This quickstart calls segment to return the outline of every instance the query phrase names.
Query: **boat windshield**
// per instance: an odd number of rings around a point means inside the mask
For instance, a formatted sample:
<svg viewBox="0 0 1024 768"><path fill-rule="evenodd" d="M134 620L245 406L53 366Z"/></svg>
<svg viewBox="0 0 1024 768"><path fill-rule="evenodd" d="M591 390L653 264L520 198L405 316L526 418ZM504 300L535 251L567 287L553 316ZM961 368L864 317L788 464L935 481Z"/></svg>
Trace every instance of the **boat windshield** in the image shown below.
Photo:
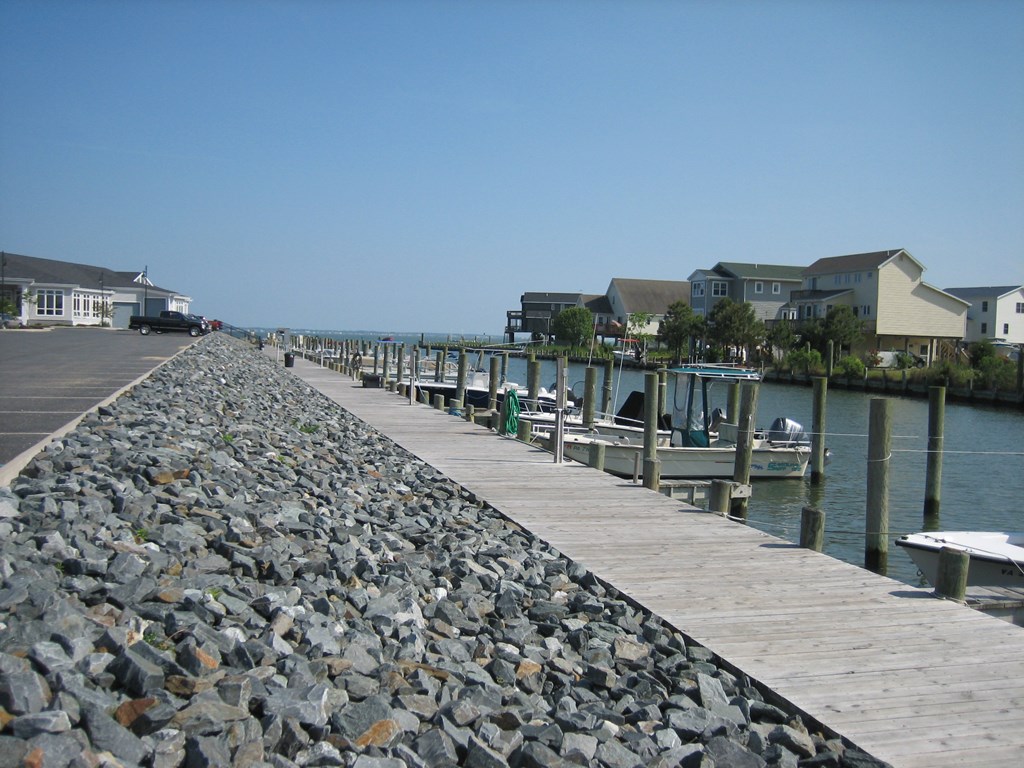
<svg viewBox="0 0 1024 768"><path fill-rule="evenodd" d="M757 371L723 366L688 366L667 371L673 379L671 409L673 432L673 442L688 447L705 447L710 446L713 415L718 408L723 411L728 400L728 388L730 384L746 381L759 381L761 377Z"/></svg>

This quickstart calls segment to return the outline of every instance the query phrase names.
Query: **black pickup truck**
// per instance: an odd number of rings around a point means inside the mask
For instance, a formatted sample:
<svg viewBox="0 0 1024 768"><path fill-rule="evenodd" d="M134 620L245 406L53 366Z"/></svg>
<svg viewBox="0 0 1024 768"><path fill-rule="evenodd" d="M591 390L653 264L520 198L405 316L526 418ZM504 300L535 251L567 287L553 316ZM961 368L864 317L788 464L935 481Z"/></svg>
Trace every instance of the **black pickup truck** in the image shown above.
<svg viewBox="0 0 1024 768"><path fill-rule="evenodd" d="M150 316L134 315L130 317L129 328L133 330L137 329L143 335L148 335L151 331L159 333L166 332L188 332L190 336L196 337L206 333L209 329L207 322L204 318L195 315L172 311L163 311L157 316Z"/></svg>

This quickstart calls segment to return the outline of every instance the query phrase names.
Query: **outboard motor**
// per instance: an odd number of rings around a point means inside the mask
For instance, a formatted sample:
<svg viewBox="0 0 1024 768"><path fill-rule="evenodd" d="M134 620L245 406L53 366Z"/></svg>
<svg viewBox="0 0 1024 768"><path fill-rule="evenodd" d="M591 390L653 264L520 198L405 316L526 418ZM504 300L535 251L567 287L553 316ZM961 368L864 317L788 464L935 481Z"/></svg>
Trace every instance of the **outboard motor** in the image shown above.
<svg viewBox="0 0 1024 768"><path fill-rule="evenodd" d="M767 437L769 443L782 446L809 445L810 441L800 424L788 418L778 417L771 423Z"/></svg>

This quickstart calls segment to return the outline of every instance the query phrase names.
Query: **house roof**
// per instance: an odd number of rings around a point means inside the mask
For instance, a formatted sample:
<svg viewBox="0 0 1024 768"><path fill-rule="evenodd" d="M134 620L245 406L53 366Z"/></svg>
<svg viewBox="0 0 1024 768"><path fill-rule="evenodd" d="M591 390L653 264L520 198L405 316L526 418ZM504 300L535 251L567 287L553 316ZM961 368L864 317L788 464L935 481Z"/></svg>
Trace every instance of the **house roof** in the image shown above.
<svg viewBox="0 0 1024 768"><path fill-rule="evenodd" d="M579 292L570 292L566 293L558 292L524 292L521 297L521 303L575 303L583 295Z"/></svg>
<svg viewBox="0 0 1024 768"><path fill-rule="evenodd" d="M43 284L77 286L86 289L99 289L102 285L105 289L137 287L136 279L140 276L140 272L112 270L104 267L42 258L9 253L5 253L6 261L5 276L10 279L27 279ZM150 289L171 293L175 292L152 285Z"/></svg>
<svg viewBox="0 0 1024 768"><path fill-rule="evenodd" d="M752 279L786 281L800 282L805 268L801 266L778 265L753 263L719 262L712 270L720 273L724 271L729 276L741 279Z"/></svg>
<svg viewBox="0 0 1024 768"><path fill-rule="evenodd" d="M803 276L830 274L841 272L852 272L877 269L902 252L917 263L923 272L924 267L903 249L890 250L823 258L818 260L802 271Z"/></svg>
<svg viewBox="0 0 1024 768"><path fill-rule="evenodd" d="M792 296L790 300L791 303L808 302L818 302L823 301L843 295L852 293L853 290L846 288L831 290L806 290L800 291L798 295Z"/></svg>
<svg viewBox="0 0 1024 768"><path fill-rule="evenodd" d="M945 292L962 299L982 298L991 297L1001 297L1017 291L1021 290L1024 286L991 286L987 287L968 287L948 288L944 289Z"/></svg>
<svg viewBox="0 0 1024 768"><path fill-rule="evenodd" d="M623 303L624 309L627 313L644 312L655 314L664 314L670 305L680 300L690 303L690 283L686 281L672 281L613 278L611 284L616 287Z"/></svg>
<svg viewBox="0 0 1024 768"><path fill-rule="evenodd" d="M584 302L584 306L593 314L609 314L613 311L609 300L607 296L602 294L596 295L587 294L583 296Z"/></svg>

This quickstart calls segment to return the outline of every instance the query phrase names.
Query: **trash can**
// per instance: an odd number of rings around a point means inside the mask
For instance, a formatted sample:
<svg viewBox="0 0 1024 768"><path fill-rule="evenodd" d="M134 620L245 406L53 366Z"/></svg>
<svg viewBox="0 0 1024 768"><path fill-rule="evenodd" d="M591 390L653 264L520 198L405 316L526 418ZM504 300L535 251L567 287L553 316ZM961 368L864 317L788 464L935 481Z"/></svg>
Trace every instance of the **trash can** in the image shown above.
<svg viewBox="0 0 1024 768"><path fill-rule="evenodd" d="M294 353L286 352L284 355L284 365L286 368L290 368L294 367L295 356Z"/></svg>

